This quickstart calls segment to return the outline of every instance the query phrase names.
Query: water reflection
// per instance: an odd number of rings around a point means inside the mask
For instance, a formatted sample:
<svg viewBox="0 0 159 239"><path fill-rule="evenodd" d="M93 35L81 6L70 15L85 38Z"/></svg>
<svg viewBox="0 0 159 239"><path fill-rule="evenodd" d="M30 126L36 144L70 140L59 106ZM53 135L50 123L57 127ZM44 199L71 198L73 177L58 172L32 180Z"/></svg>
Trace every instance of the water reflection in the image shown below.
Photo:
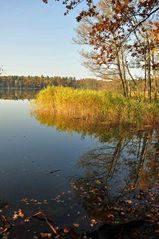
<svg viewBox="0 0 159 239"><path fill-rule="evenodd" d="M0 99L18 100L29 99L27 100L33 99L36 94L37 94L39 90L33 89L28 90L21 88L23 89L18 88L20 89L0 88Z"/></svg>
<svg viewBox="0 0 159 239"><path fill-rule="evenodd" d="M152 187L158 175L158 141L157 136L158 132L155 130L151 130L153 131L142 132L133 135L129 138L122 137L118 139L110 139L107 143L100 147L90 151L82 157L79 161L78 165L86 170L86 174L91 177L100 178L100 177L105 178L108 183L111 189L111 184L117 182L118 186L115 195L120 194L123 189L127 184L132 183L143 189L148 187Z"/></svg>
<svg viewBox="0 0 159 239"><path fill-rule="evenodd" d="M134 220L136 218L148 217L152 221L157 221L159 213L158 193L159 179L159 131L157 128L153 129L139 129L122 125L118 126L109 124L105 125L86 119L81 120L68 118L57 115L52 116L49 112L39 111L31 105L29 109L30 101L0 100L0 157L0 187L1 199L7 199L0 201L0 209L12 222L14 213L21 209L26 217L41 211L45 212L48 217L52 219L56 226L63 224L70 226L74 224L79 225L79 230L93 229L106 222L122 222ZM20 218L12 223L20 226L24 224L24 218ZM12 95L9 96L5 95L4 98L12 98ZM38 231L42 230L37 222ZM22 100L26 97L23 93ZM10 206L6 208L9 203Z"/></svg>
<svg viewBox="0 0 159 239"><path fill-rule="evenodd" d="M54 127L59 131L67 132L72 133L78 133L82 135L83 136L94 136L100 140L100 142L106 142L111 139L116 138L120 138L121 134L124 137L131 137L133 132L137 130L132 127L128 125L112 125L111 123L107 124L100 123L99 120L95 119L79 119L74 117L63 115L54 114L54 115L50 112L36 108L36 107L34 100L31 104L31 109L32 115L40 124L48 126Z"/></svg>
<svg viewBox="0 0 159 239"><path fill-rule="evenodd" d="M153 218L154 220L158 218L159 209L158 204L159 174L159 129L138 129L128 128L122 125L113 127L110 125L102 125L98 122L94 122L87 120L72 119L64 117L65 116L52 115L47 112L43 112L36 110L32 113L38 121L43 124L56 127L58 130L81 133L81 135L92 135L98 138L102 143L97 147L87 152L78 160L77 165L84 172L83 176L78 177L78 176L72 178L71 183L72 189L76 196L76 200L81 204L89 217L93 219L92 223L112 221L117 222L128 220L132 220L135 218L149 216Z"/></svg>
<svg viewBox="0 0 159 239"><path fill-rule="evenodd" d="M109 140L106 144L101 147L91 150L79 160L78 165L81 168L86 171L84 177L78 177L73 179L72 183L72 187L78 198L90 217L102 222L113 220L113 221L127 219L132 220L134 217L145 216L145 212L151 214L152 202L158 201L159 174L158 139L158 132L155 130L144 132L140 132L134 135L130 138L121 137L120 139ZM158 217L157 213L156 217Z"/></svg>

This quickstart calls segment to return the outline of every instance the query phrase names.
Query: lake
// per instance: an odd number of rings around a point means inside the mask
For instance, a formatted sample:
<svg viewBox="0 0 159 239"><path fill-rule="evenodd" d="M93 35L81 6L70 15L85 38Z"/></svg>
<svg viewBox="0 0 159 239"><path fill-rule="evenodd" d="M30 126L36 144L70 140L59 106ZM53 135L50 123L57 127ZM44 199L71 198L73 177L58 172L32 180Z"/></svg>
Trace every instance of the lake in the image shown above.
<svg viewBox="0 0 159 239"><path fill-rule="evenodd" d="M133 220L145 215L153 213L153 217L158 217L151 209L158 210L159 174L159 130L147 128L135 131L118 127L100 130L100 133L95 127L91 128L85 122L68 122L63 120L48 118L43 115L37 115L32 109L32 105L30 100L26 99L21 100L14 97L5 97L3 93L0 100L0 193L1 197L0 202L1 210L9 218L13 219L17 211L21 209L23 213L22 218L19 214L15 219L22 220L26 217L42 211L53 220L56 226L62 225L73 226L82 230L91 230L106 222L111 222L115 223Z"/></svg>

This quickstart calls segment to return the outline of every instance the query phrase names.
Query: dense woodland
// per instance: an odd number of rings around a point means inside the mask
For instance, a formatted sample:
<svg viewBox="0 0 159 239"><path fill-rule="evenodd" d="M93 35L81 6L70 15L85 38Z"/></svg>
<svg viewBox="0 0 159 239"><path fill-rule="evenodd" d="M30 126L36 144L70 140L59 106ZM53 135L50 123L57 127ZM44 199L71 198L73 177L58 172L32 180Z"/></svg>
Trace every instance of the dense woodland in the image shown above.
<svg viewBox="0 0 159 239"><path fill-rule="evenodd" d="M44 88L48 86L61 86L86 89L108 90L121 91L121 88L119 82L116 82L104 80L98 80L89 78L77 80L75 77L64 77L56 76L52 77L46 76L47 77L41 76L0 76L0 89L40 89Z"/></svg>
<svg viewBox="0 0 159 239"><path fill-rule="evenodd" d="M40 76L41 77L37 76L1 76L0 79L0 87L3 88L21 88L40 89L49 85L52 86L52 85L59 86L59 85L68 86L73 85L75 81L75 78L71 77L52 77L46 76L48 77Z"/></svg>

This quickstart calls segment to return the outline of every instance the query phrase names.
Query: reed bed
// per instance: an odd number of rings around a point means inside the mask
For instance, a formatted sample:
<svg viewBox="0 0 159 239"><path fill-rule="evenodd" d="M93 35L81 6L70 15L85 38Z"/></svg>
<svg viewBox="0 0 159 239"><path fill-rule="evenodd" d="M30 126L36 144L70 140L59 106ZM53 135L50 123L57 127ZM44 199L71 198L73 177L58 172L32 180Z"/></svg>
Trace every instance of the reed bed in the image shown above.
<svg viewBox="0 0 159 239"><path fill-rule="evenodd" d="M39 92L33 102L34 107L34 111L42 112L54 116L56 115L66 117L71 120L76 119L81 119L87 121L92 121L107 125L112 124L118 124L145 125L150 125L152 126L158 124L159 120L159 104L155 103L144 102L140 97L140 99L130 98L126 98L121 95L107 92L92 90L75 89L66 87L47 87Z"/></svg>

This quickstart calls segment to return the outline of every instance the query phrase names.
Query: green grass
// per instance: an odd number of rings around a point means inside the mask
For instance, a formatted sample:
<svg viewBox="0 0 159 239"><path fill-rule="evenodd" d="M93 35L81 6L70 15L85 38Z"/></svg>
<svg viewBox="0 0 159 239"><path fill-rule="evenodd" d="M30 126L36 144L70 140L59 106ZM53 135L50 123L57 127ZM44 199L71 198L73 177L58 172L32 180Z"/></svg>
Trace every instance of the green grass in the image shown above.
<svg viewBox="0 0 159 239"><path fill-rule="evenodd" d="M49 87L42 90L37 94L36 98L33 103L34 111L44 114L54 117L57 115L68 120L72 120L79 119L104 125L115 124L117 125L122 124L137 126L145 126L149 125L153 126L159 123L159 106L157 103L153 103L143 102L142 98L138 99L132 98L126 98L121 95L101 91L76 89L65 87Z"/></svg>

